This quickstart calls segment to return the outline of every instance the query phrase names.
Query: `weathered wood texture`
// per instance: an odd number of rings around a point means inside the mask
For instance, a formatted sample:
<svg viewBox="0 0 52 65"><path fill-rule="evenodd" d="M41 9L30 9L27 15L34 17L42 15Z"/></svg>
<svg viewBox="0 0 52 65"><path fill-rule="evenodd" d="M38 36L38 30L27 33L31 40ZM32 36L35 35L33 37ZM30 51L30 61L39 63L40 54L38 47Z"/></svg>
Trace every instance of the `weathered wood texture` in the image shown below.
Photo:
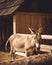
<svg viewBox="0 0 52 65"><path fill-rule="evenodd" d="M9 14L11 15L20 5L24 0L1 0L3 1L0 0L0 16L10 15ZM9 6L9 4L10 4L10 5Z"/></svg>

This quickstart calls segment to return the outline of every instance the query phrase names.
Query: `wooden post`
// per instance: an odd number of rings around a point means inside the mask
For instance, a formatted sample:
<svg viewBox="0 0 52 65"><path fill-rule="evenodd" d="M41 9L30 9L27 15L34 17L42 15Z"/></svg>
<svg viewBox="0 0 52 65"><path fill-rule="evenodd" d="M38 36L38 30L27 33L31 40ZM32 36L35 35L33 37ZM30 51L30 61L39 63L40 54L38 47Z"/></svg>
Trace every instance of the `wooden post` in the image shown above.
<svg viewBox="0 0 52 65"><path fill-rule="evenodd" d="M16 34L16 16L14 14L13 19L13 34Z"/></svg>

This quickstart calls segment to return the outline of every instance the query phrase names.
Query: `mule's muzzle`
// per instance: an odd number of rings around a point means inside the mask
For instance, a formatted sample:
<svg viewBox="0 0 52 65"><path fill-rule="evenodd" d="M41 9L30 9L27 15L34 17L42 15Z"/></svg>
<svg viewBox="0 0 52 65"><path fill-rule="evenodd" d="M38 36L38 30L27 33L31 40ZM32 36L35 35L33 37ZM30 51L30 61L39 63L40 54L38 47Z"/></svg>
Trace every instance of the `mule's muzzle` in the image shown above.
<svg viewBox="0 0 52 65"><path fill-rule="evenodd" d="M40 44L38 43L36 43L36 50L37 52L40 51Z"/></svg>

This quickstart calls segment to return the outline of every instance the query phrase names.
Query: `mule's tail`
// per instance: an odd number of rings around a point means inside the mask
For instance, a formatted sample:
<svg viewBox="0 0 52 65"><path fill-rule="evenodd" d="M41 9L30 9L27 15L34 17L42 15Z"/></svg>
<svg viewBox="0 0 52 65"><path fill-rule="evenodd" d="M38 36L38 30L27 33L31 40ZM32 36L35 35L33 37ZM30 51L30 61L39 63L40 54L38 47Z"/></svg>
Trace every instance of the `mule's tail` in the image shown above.
<svg viewBox="0 0 52 65"><path fill-rule="evenodd" d="M5 50L9 49L7 47L7 46L9 42L9 39L8 39L5 45Z"/></svg>

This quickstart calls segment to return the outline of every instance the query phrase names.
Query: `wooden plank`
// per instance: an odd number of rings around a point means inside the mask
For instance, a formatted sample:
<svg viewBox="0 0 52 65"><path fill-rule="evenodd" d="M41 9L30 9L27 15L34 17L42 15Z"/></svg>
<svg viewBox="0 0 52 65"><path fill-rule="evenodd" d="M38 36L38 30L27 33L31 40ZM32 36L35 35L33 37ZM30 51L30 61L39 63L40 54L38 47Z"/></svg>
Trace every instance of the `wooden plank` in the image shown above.
<svg viewBox="0 0 52 65"><path fill-rule="evenodd" d="M41 48L40 51L47 53L52 53L52 51L47 49Z"/></svg>
<svg viewBox="0 0 52 65"><path fill-rule="evenodd" d="M52 53L52 45L47 45L41 44L40 46L40 50L43 51L47 52Z"/></svg>
<svg viewBox="0 0 52 65"><path fill-rule="evenodd" d="M52 45L46 45L42 44L41 43L40 48L52 50Z"/></svg>
<svg viewBox="0 0 52 65"><path fill-rule="evenodd" d="M41 35L42 39L45 39L52 40L52 35Z"/></svg>

